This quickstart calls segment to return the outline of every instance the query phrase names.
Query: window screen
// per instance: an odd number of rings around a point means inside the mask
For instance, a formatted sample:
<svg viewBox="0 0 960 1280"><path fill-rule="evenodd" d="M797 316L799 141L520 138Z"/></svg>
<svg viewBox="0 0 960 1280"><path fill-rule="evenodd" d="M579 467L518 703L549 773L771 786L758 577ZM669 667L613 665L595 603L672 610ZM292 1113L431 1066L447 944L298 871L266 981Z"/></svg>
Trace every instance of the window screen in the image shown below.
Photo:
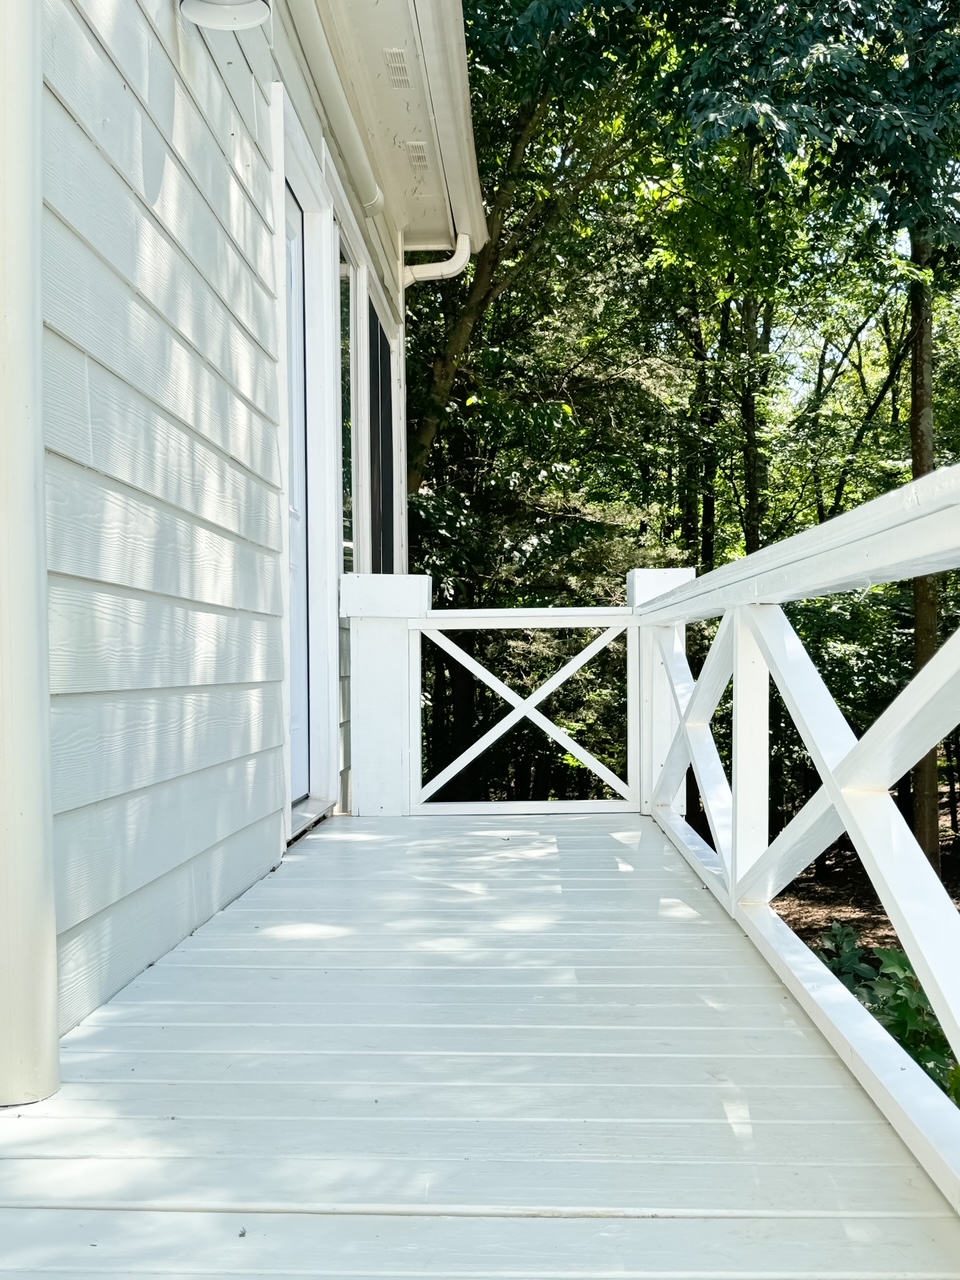
<svg viewBox="0 0 960 1280"><path fill-rule="evenodd" d="M369 307L370 445L372 569L375 573L394 573L394 494L393 395L390 345L372 303Z"/></svg>

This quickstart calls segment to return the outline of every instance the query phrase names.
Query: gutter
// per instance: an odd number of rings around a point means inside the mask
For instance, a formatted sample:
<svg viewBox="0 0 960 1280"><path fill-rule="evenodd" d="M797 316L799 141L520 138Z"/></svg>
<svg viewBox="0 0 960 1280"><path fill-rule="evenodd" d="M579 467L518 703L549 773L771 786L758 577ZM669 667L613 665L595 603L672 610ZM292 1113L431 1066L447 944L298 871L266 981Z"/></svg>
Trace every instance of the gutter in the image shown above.
<svg viewBox="0 0 960 1280"><path fill-rule="evenodd" d="M471 237L464 233L458 233L455 251L451 257L440 261L404 267L404 288L419 282L452 278L462 273L471 257Z"/></svg>
<svg viewBox="0 0 960 1280"><path fill-rule="evenodd" d="M314 0L288 0L289 8L306 57L315 81L334 136L366 216L371 219L384 208L384 197L373 170L363 141L350 107Z"/></svg>

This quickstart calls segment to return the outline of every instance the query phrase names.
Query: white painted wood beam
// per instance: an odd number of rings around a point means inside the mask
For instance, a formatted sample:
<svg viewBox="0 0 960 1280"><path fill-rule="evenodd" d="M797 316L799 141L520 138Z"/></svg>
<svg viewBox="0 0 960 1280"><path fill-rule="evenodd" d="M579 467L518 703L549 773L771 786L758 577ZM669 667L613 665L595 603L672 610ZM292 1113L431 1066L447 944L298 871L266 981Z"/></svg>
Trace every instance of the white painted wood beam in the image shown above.
<svg viewBox="0 0 960 1280"><path fill-rule="evenodd" d="M0 487L0 901L0 1105L40 1100L58 1089L56 933L52 863L52 813L50 780L47 592L44 514L44 464L41 413L41 37L42 5L5 2L0 50Z"/></svg>
<svg viewBox="0 0 960 1280"><path fill-rule="evenodd" d="M960 949L960 916L888 792L843 786L837 776L839 764L857 742L803 646L780 609L750 611L749 622L772 675L822 777L827 795L851 838L902 945L910 959L955 1053L960 1053L960 970L956 964Z"/></svg>
<svg viewBox="0 0 960 1280"><path fill-rule="evenodd" d="M408 618L425 616L430 602L431 580L426 575L356 574L341 577L341 616L350 618L352 785L354 815L406 815L420 784L419 712L420 698L420 636L408 630Z"/></svg>
<svg viewBox="0 0 960 1280"><path fill-rule="evenodd" d="M960 1212L960 1111L922 1069L916 1064L858 1000L837 980L773 910L765 904L739 904L733 916L848 1067L930 1174L954 1209Z"/></svg>
<svg viewBox="0 0 960 1280"><path fill-rule="evenodd" d="M759 860L769 843L769 673L756 640L744 616L748 610L740 609L733 613L733 699L732 828L730 884L733 891L742 874Z"/></svg>
<svg viewBox="0 0 960 1280"><path fill-rule="evenodd" d="M683 722L678 727L654 792L654 804L660 806L668 804L682 784L690 756L683 725L708 725L723 693L730 681L733 667L732 623L730 617L723 617L696 684L691 688L687 678L689 667L683 675L683 691L680 696L686 700Z"/></svg>
<svg viewBox="0 0 960 1280"><path fill-rule="evenodd" d="M837 766L834 774L837 784L845 788L883 792L889 789L923 754L942 739L957 724L960 693L960 631L950 638L937 654L896 698ZM840 834L844 827L823 787L807 803L745 875L737 886L740 901L770 901Z"/></svg>
<svg viewBox="0 0 960 1280"><path fill-rule="evenodd" d="M430 638L443 647L473 674L484 682L520 713L516 719L527 718L600 778L613 790L625 799L629 799L629 787L590 752L536 709L539 690L530 699L524 700L506 685L439 632L428 632ZM567 665L546 684L544 696L551 692L571 674L620 633L623 628L610 628ZM433 780L429 789L425 789L424 798L435 789Z"/></svg>
<svg viewBox="0 0 960 1280"><path fill-rule="evenodd" d="M843 830L843 824L825 792L822 787L807 802L756 861L737 881L736 898L743 903L769 902L806 868Z"/></svg>
<svg viewBox="0 0 960 1280"><path fill-rule="evenodd" d="M726 685L732 633L728 625L719 632L715 646L717 656L704 671L706 676L701 697L697 698L698 684L694 682L678 631L658 628L657 637L661 655L674 697L676 714L680 720L679 734L685 738L689 760L692 765L715 846L729 880L732 843L733 804L731 790L708 722ZM678 778L679 754L672 749L668 757L672 771L654 793L654 804L660 807L669 804L670 788L682 781L682 773Z"/></svg>
<svg viewBox="0 0 960 1280"><path fill-rule="evenodd" d="M637 613L649 624L680 623L718 616L728 609L748 604L775 603L827 595L954 567L958 557L957 521L960 508L960 466L945 468L883 496L851 512L722 567L637 609Z"/></svg>
<svg viewBox="0 0 960 1280"><path fill-rule="evenodd" d="M534 719L534 709L568 679L619 636L625 630L622 626L609 628L571 659L527 698L523 699L441 632L424 628L425 635L511 705L513 709L487 732L424 786L420 795L421 802L427 800L507 732L524 718L531 718L559 741L560 730L544 717ZM589 752L564 734L565 744L570 743L576 749L571 752L589 768L598 773L614 790L628 798L623 783Z"/></svg>

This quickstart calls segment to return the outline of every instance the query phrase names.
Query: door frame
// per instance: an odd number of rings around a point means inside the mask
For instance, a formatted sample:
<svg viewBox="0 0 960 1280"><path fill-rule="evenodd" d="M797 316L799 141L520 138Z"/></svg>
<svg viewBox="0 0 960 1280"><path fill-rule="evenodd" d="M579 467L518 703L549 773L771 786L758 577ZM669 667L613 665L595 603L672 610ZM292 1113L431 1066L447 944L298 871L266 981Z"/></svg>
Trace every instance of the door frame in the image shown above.
<svg viewBox="0 0 960 1280"><path fill-rule="evenodd" d="M307 530L310 803L321 814L336 805L339 792L339 587L342 527L339 326L339 251L333 199L320 165L287 94L279 83L273 86L272 121L274 165L274 209L284 210L288 184L303 211ZM289 426L287 404L288 364L285 218L276 216L274 231L277 294L279 406L278 440L281 472L283 639L285 657L290 653L289 546ZM288 659L283 680L285 817L287 840L292 836L290 723L291 683Z"/></svg>
<svg viewBox="0 0 960 1280"><path fill-rule="evenodd" d="M351 267L352 284L351 305L351 370L353 426L352 481L353 499L354 573L370 573L372 561L370 507L371 500L370 455L369 350L367 308L372 303L390 344L392 369L394 474L394 573L407 573L408 555L406 472L405 331L403 316L402 287L398 277L395 287L384 285L391 272L382 254L377 265L358 224L336 166L335 156L324 142L324 174L332 194L341 248ZM402 274L402 232L396 259Z"/></svg>
<svg viewBox="0 0 960 1280"><path fill-rule="evenodd" d="M289 618L290 640L288 654L291 689L290 741L291 751L290 785L291 803L295 808L309 799L311 788L309 771L310 753L309 593L310 589L309 514L307 463L305 299L306 293L304 212L291 185L285 182L284 214L287 256L284 284L287 290L285 312L287 327L289 434L288 468L285 473L289 491L284 513L288 522ZM293 702L294 694L304 699L301 719ZM291 246L298 263L291 265ZM295 562L299 568L297 576L293 572ZM291 285L296 296L291 298Z"/></svg>

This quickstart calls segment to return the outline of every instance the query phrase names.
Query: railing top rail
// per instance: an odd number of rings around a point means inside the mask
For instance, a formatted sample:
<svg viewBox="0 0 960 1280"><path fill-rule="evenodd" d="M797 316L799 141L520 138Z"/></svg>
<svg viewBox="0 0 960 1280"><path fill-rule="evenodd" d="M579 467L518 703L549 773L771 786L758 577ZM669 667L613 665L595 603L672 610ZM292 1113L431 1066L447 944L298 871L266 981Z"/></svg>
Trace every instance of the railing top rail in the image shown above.
<svg viewBox="0 0 960 1280"><path fill-rule="evenodd" d="M627 606L611 607L540 607L526 608L430 610L424 616L409 618L410 629L442 631L514 629L601 628L613 625L628 625L637 621L631 608Z"/></svg>
<svg viewBox="0 0 960 1280"><path fill-rule="evenodd" d="M715 617L730 608L748 604L773 603L824 596L960 566L960 466L949 467L888 493L857 509L745 557L636 607L636 615L648 624L680 623Z"/></svg>

